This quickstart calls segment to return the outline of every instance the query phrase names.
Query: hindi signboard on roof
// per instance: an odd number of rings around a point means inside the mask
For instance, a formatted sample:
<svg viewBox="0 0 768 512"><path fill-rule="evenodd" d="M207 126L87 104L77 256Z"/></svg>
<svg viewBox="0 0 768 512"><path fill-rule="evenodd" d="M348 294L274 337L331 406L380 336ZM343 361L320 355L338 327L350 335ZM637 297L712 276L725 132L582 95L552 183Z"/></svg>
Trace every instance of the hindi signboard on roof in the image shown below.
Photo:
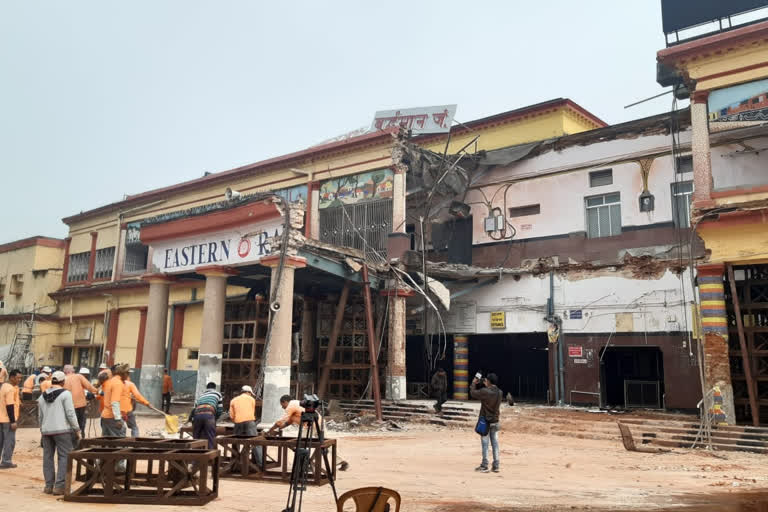
<svg viewBox="0 0 768 512"><path fill-rule="evenodd" d="M393 110L381 111L376 112L370 131L376 131L398 126L411 130L413 135L444 133L449 133L458 105L449 105L435 106Z"/></svg>

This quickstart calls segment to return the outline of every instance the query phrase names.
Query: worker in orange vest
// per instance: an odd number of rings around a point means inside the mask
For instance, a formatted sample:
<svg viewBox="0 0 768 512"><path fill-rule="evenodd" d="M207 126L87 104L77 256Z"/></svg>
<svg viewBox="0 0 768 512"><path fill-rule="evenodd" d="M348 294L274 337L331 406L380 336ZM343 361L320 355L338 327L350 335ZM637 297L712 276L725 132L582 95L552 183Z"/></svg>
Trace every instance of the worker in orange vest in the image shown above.
<svg viewBox="0 0 768 512"><path fill-rule="evenodd" d="M134 412L135 408L135 402L138 402L145 406L149 406L149 402L146 398L142 396L135 384L131 381L130 374L134 371L130 369L128 378L125 380L122 395L120 402L120 407L121 413L126 421L126 426L131 432L131 437L139 437L140 433L136 420Z"/></svg>
<svg viewBox="0 0 768 512"><path fill-rule="evenodd" d="M125 419L120 408L120 404L125 386L124 382L129 376L129 370L128 365L120 365L115 368L115 375L102 386L104 394L103 399L103 408L101 414L102 437L125 437L126 433Z"/></svg>

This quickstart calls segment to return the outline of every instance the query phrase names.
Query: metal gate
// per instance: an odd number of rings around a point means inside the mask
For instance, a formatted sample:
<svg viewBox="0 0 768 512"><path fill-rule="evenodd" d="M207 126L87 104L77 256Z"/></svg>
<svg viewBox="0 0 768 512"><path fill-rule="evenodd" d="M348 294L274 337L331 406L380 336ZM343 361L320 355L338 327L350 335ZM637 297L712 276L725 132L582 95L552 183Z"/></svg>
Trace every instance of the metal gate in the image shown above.
<svg viewBox="0 0 768 512"><path fill-rule="evenodd" d="M387 199L319 209L320 240L330 244L364 250L369 257L377 253L383 256L386 252L387 238L392 231L392 199Z"/></svg>

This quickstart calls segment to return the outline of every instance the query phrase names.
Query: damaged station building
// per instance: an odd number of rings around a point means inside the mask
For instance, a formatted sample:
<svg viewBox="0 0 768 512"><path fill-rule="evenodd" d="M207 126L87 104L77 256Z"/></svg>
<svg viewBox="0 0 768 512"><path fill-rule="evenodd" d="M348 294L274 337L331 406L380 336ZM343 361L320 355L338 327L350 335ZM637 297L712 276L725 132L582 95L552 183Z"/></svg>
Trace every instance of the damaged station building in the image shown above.
<svg viewBox="0 0 768 512"><path fill-rule="evenodd" d="M147 192L65 218L70 234L61 244L61 279L50 292L45 318L31 321L21 307L29 336L15 346L37 365L129 363L146 397L159 406L162 368L169 368L177 394L193 396L210 380L219 383L227 400L244 384L263 388L262 423L272 422L280 412L279 396L315 392L324 399L362 399L378 393L390 400L429 397L429 379L438 366L448 370L451 397L465 400L473 373L498 373L502 390L523 401L695 410L702 396L702 377L710 376L706 307L698 315L696 270L712 256L691 218L697 144L688 109L611 126L568 99L559 99L452 126L448 108L377 117L372 130L272 159ZM768 136L753 126L749 132L713 133L707 139L713 173L745 175L765 164L759 151L748 159L729 157ZM430 134L425 125L441 127Z"/></svg>

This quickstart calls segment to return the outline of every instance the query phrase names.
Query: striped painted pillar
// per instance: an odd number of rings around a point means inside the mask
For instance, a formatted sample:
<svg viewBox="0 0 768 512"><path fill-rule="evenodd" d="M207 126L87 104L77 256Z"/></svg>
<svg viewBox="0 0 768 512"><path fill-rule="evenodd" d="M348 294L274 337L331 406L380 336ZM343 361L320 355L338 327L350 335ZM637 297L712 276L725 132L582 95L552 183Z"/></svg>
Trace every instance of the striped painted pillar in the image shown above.
<svg viewBox="0 0 768 512"><path fill-rule="evenodd" d="M725 267L722 263L697 266L697 274L702 330L704 361L704 374L707 388L713 391L713 402L711 406L714 422L718 424L727 423L734 424L735 416L734 398L730 367L730 361L728 339L728 323L726 309L724 282Z"/></svg>
<svg viewBox="0 0 768 512"><path fill-rule="evenodd" d="M467 400L469 396L468 341L468 337L464 335L454 335L454 354L453 377L453 400Z"/></svg>
<svg viewBox="0 0 768 512"><path fill-rule="evenodd" d="M724 265L698 266L698 278L699 294L701 309L702 327L705 334L709 333L718 334L727 339L728 331L724 290Z"/></svg>

